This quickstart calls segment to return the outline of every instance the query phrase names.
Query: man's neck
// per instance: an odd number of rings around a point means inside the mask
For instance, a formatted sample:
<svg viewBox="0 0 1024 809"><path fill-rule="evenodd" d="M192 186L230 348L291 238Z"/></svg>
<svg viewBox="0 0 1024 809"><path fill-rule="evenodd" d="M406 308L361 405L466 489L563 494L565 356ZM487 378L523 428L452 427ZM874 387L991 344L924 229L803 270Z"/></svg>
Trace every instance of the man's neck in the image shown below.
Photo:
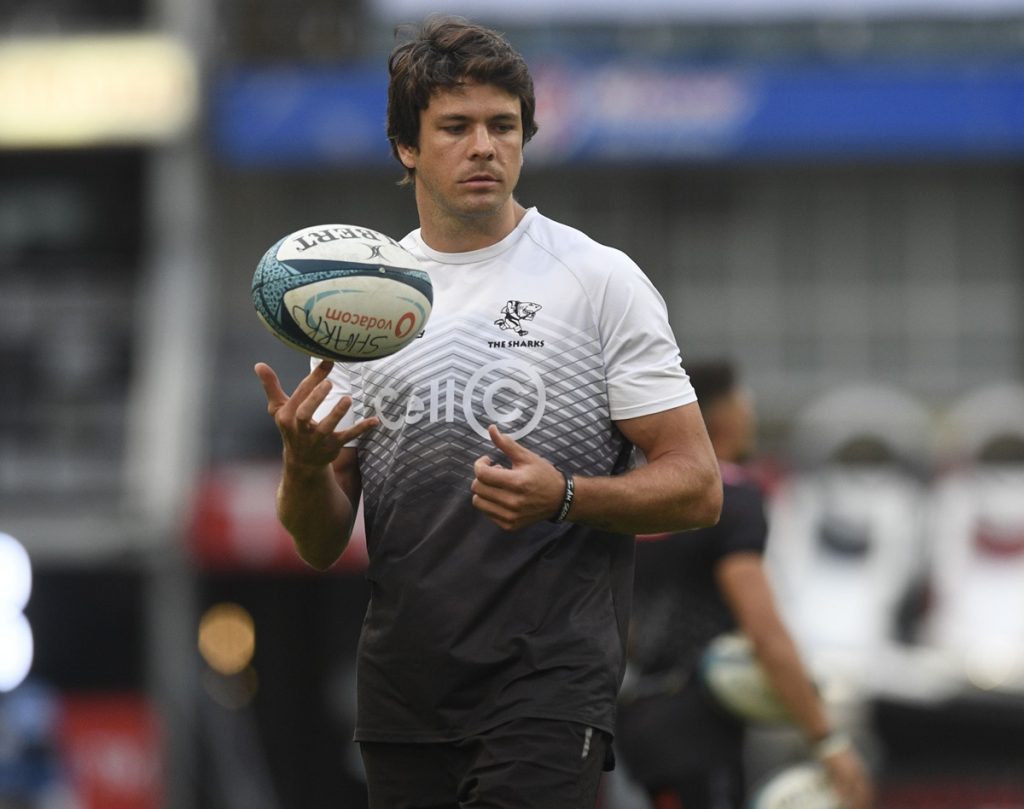
<svg viewBox="0 0 1024 809"><path fill-rule="evenodd" d="M468 252L486 248L501 241L515 229L525 215L526 209L512 198L501 211L491 216L484 216L477 218L465 218L450 216L421 216L421 237L429 247L440 252L451 253Z"/></svg>

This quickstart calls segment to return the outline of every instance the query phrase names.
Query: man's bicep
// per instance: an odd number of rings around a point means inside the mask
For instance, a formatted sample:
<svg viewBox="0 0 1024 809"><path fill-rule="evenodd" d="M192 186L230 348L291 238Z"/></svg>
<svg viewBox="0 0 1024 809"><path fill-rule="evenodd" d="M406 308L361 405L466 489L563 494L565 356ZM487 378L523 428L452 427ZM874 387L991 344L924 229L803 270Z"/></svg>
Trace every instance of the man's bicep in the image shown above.
<svg viewBox="0 0 1024 809"><path fill-rule="evenodd" d="M617 422L622 433L644 456L643 468L634 470L640 475L647 493L648 507L657 519L643 522L644 528L632 529L641 533L665 530L682 530L713 525L718 521L722 504L722 486L719 467L698 406L694 402L659 413Z"/></svg>
<svg viewBox="0 0 1024 809"><path fill-rule="evenodd" d="M630 443L640 450L649 462L667 453L679 452L691 456L700 463L715 464L714 454L698 403L692 402L668 410L644 416L617 421L616 425Z"/></svg>

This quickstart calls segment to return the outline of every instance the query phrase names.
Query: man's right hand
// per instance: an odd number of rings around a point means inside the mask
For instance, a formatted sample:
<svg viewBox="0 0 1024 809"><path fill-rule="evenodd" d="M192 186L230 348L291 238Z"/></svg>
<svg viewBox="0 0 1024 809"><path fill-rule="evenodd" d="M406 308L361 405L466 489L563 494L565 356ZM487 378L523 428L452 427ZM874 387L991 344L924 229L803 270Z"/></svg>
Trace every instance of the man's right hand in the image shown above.
<svg viewBox="0 0 1024 809"><path fill-rule="evenodd" d="M361 420L348 429L336 431L338 425L353 404L350 396L344 396L321 421L314 421L314 414L330 392L331 384L327 378L333 366L330 361L322 361L298 385L290 396L285 393L274 370L265 363L257 363L254 370L262 385L267 398L267 408L283 439L285 463L308 468L321 468L332 463L346 444L379 424L379 418L373 417Z"/></svg>

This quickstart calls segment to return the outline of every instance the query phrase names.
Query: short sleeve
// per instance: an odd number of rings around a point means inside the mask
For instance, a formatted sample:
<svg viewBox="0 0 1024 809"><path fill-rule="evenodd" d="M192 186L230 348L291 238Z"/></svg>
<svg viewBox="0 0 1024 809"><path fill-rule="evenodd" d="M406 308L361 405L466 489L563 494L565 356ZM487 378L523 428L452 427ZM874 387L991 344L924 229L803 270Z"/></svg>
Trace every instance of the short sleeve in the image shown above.
<svg viewBox="0 0 1024 809"><path fill-rule="evenodd" d="M717 536L716 555L719 559L733 553L749 552L763 554L766 546L767 536L767 525L763 497L760 491L754 484L745 483L740 485L728 485L724 486L722 512L715 530Z"/></svg>
<svg viewBox="0 0 1024 809"><path fill-rule="evenodd" d="M696 395L682 366L680 352L669 322L667 308L661 295L639 268L622 254L618 254L619 261L609 275L605 292L599 303L598 319L606 367L610 414L613 420L633 418L659 412L696 401Z"/></svg>

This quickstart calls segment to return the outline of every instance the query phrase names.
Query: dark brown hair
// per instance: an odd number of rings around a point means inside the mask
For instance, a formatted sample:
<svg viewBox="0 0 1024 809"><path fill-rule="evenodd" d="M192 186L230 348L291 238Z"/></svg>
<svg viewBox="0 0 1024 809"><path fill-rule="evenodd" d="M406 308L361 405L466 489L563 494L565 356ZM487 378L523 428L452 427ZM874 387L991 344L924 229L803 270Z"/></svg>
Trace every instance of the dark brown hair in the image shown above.
<svg viewBox="0 0 1024 809"><path fill-rule="evenodd" d="M706 409L719 400L730 395L738 388L738 375L735 367L730 361L722 359L714 359L695 363L684 366L702 406Z"/></svg>
<svg viewBox="0 0 1024 809"><path fill-rule="evenodd" d="M387 132L393 155L400 161L398 146L417 147L420 133L420 113L427 108L432 97L440 91L456 88L468 80L496 86L520 98L524 145L538 129L534 119L536 105L532 78L524 59L500 33L458 17L440 16L430 18L407 40L395 46L388 60L389 80L387 106ZM406 175L401 184L408 185L413 181L414 171L406 167Z"/></svg>

